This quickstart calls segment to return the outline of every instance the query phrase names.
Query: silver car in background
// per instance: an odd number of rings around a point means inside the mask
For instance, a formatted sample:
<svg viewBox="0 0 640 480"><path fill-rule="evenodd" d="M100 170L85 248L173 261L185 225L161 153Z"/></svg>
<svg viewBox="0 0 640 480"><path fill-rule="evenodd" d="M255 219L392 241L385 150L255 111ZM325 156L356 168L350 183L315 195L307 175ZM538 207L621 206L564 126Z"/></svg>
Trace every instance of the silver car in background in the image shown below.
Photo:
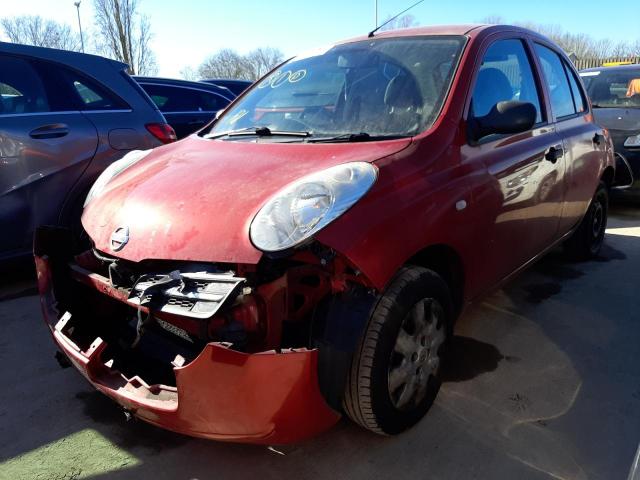
<svg viewBox="0 0 640 480"><path fill-rule="evenodd" d="M78 226L84 197L97 176L111 163L133 149L149 149L175 140L175 134L155 105L135 81L126 72L128 65L98 56L66 51L0 42L0 230L0 263L30 255L33 233L36 227L44 224Z"/></svg>

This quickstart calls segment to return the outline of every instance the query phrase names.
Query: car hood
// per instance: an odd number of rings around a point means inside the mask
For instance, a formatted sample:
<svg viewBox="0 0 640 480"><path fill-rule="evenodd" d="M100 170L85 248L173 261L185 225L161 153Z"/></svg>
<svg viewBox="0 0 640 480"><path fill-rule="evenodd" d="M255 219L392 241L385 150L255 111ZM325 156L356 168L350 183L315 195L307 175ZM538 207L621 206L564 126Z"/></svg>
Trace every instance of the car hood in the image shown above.
<svg viewBox="0 0 640 480"><path fill-rule="evenodd" d="M160 259L244 263L257 263L262 254L249 241L249 226L256 213L271 196L291 182L305 175L339 164L354 161L373 161L400 151L410 144L411 138L376 142L327 144L287 143L207 140L194 135L179 142L155 149L148 156L113 179L103 194L89 203L82 216L82 224L98 250L128 260ZM129 242L116 253L111 249L111 237L115 230L126 227L129 232Z"/></svg>
<svg viewBox="0 0 640 480"><path fill-rule="evenodd" d="M640 108L594 108L593 111L595 121L601 126L611 130L627 131L632 132L640 131Z"/></svg>

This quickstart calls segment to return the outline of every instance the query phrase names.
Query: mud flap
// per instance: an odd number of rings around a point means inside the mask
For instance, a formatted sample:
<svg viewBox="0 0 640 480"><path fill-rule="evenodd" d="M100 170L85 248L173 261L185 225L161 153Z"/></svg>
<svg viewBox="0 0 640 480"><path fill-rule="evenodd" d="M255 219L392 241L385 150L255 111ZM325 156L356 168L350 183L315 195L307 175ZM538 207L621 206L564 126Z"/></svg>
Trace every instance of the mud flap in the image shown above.
<svg viewBox="0 0 640 480"><path fill-rule="evenodd" d="M318 349L318 377L321 392L329 406L338 411L342 411L342 400L348 372L351 366L354 351L357 347L377 300L377 296L363 287L356 287L348 291L332 297L317 310L313 331L313 347Z"/></svg>

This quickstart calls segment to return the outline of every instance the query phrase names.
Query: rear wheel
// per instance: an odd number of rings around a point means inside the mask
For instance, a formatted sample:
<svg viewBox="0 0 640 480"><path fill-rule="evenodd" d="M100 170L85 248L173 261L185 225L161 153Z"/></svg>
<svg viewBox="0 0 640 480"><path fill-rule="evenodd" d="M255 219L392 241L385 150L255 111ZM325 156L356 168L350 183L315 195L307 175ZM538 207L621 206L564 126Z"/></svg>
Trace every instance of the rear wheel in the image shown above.
<svg viewBox="0 0 640 480"><path fill-rule="evenodd" d="M605 183L601 182L580 225L569 240L565 244L565 250L569 256L579 260L585 260L597 256L604 242L604 238L607 224L609 198L608 189Z"/></svg>
<svg viewBox="0 0 640 480"><path fill-rule="evenodd" d="M453 311L450 293L446 284L435 272L421 267L405 267L398 274L381 298L372 315L360 345L354 356L346 387L343 403L344 408L349 417L362 426L379 434L397 434L417 423L431 407L440 387L440 370L446 342L449 335Z"/></svg>

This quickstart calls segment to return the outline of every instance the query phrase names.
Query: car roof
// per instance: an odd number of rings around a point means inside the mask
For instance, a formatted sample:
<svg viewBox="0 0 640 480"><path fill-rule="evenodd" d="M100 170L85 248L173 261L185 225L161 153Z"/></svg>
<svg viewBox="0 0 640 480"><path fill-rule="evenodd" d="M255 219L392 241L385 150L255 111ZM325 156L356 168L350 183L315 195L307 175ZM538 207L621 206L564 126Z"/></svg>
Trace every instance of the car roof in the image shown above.
<svg viewBox="0 0 640 480"><path fill-rule="evenodd" d="M512 25L500 24L459 24L457 25L443 25L425 26L393 30L377 31L373 36L373 38L395 38L417 36L466 36L473 38L490 35L490 34L508 31L543 39L550 43L554 44L551 40L529 29ZM334 45L370 40L372 37L367 34L337 42Z"/></svg>
<svg viewBox="0 0 640 480"><path fill-rule="evenodd" d="M605 70L608 71L617 71L636 70L640 69L640 64L631 64L627 65L605 66L597 67L593 67L580 70L580 72L584 72L601 71Z"/></svg>
<svg viewBox="0 0 640 480"><path fill-rule="evenodd" d="M220 86L204 82L160 77L138 76L131 76L139 83L158 83L180 87L195 88L221 94L227 96L231 95L232 99L235 95L230 90L225 87Z"/></svg>
<svg viewBox="0 0 640 480"><path fill-rule="evenodd" d="M72 51L26 45L0 41L0 52L4 53L29 56L49 60L55 61L80 69L86 68L89 64L98 65L110 64L118 70L124 70L128 69L128 64L119 61L96 55Z"/></svg>

